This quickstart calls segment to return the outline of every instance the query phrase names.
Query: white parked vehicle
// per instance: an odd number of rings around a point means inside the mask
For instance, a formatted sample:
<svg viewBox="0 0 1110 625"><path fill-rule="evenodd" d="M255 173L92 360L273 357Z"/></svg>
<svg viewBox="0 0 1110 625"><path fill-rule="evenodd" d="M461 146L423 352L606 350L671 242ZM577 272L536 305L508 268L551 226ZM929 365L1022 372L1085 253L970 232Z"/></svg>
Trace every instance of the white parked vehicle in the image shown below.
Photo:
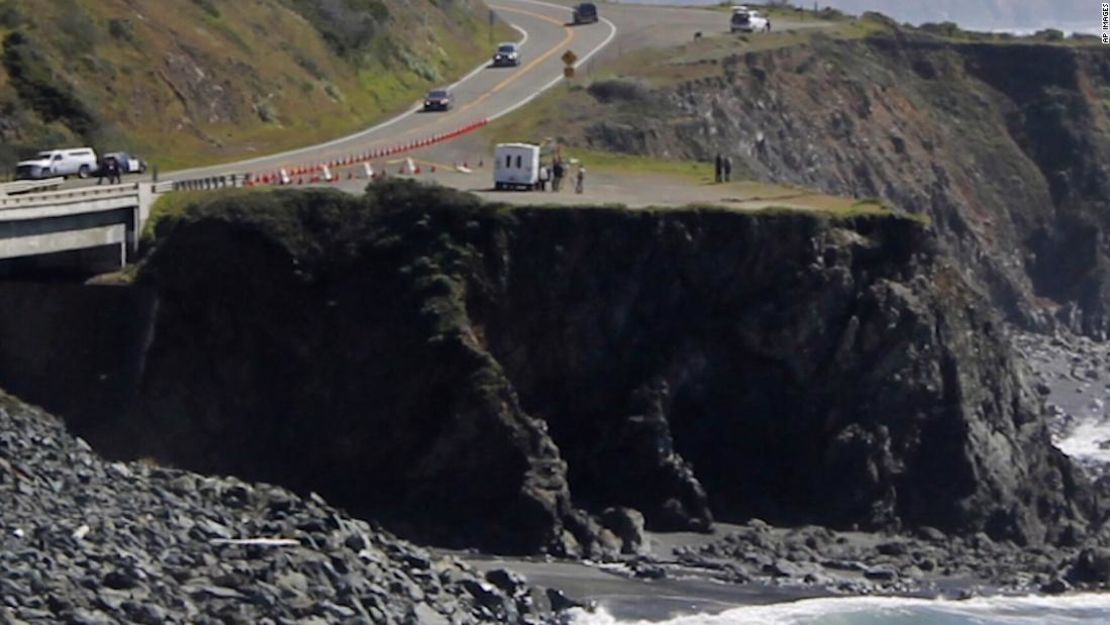
<svg viewBox="0 0 1110 625"><path fill-rule="evenodd" d="M496 190L513 189L534 190L539 188L540 174L540 146L526 143L507 143L497 145L495 149L494 168L494 181Z"/></svg>
<svg viewBox="0 0 1110 625"><path fill-rule="evenodd" d="M82 178L87 178L98 170L98 162L96 153L90 148L68 149L52 150L41 152L33 159L24 160L17 163L16 174L17 179L39 179L55 177L65 177L76 175Z"/></svg>
<svg viewBox="0 0 1110 625"><path fill-rule="evenodd" d="M730 21L730 30L732 33L741 32L769 32L771 29L771 23L769 19L758 11L749 9L747 7L739 6L734 8Z"/></svg>

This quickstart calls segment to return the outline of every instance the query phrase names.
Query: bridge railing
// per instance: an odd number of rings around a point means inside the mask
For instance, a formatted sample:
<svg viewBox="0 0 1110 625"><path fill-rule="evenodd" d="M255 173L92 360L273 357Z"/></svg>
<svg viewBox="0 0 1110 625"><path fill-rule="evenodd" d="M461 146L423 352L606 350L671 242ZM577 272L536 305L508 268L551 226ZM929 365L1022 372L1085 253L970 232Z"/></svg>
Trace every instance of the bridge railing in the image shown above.
<svg viewBox="0 0 1110 625"><path fill-rule="evenodd" d="M62 176L53 178L38 180L21 180L0 184L0 197L14 195L47 189L55 189L61 185L65 180Z"/></svg>
<svg viewBox="0 0 1110 625"><path fill-rule="evenodd" d="M100 199L107 199L119 197L138 195L140 183L131 183L122 185L92 186L73 189L12 196L0 196L0 210L64 204Z"/></svg>

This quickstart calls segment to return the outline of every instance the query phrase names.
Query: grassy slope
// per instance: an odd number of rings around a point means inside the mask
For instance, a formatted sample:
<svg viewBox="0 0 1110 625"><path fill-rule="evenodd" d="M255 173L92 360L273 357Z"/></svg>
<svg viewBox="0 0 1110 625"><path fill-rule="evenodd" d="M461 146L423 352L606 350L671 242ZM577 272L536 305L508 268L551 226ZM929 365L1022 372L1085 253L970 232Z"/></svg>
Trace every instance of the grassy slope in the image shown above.
<svg viewBox="0 0 1110 625"><path fill-rule="evenodd" d="M595 71L591 80L562 83L530 105L496 122L483 132L491 145L505 141L529 141L541 143L549 139L558 140L566 153L589 162L591 166L602 170L667 174L703 184L712 177L712 164L587 150L585 132L590 123L603 118L623 120L635 125L633 120L640 114L635 105L601 102L587 91L588 84L613 79L636 82L650 89L664 89L687 82L721 76L719 61L734 55L809 44L815 37L858 39L892 30L894 23L880 14L870 14L857 18L830 11L814 12L772 8L767 11L773 19L825 21L827 26L820 29L774 32L766 34L707 37L672 48L645 48L626 55ZM888 211L877 199L849 200L782 186L743 182L739 195L772 199L788 197L817 211L852 215ZM1091 40L1082 38L1053 41L1040 37L1016 37L1009 35L965 31L947 26L926 30L944 40L964 42L1023 43L1034 41L1047 45L1096 45ZM728 6L707 8L707 10L728 11Z"/></svg>
<svg viewBox="0 0 1110 625"><path fill-rule="evenodd" d="M291 0L48 0L0 0L0 35L21 31L40 55L32 60L42 80L68 91L96 117L95 130L86 133L63 117L54 121L22 91L15 89L12 62L0 66L0 163L9 165L17 153L64 144L93 143L101 149L131 148L159 162L163 169L232 159L312 143L361 128L384 115L405 108L427 88L463 74L488 55L485 7L422 1L386 3L390 15L363 48L339 54L334 41L325 40L320 23L308 20ZM327 5L321 0L298 0L302 11L305 4ZM512 37L502 26L496 37Z"/></svg>

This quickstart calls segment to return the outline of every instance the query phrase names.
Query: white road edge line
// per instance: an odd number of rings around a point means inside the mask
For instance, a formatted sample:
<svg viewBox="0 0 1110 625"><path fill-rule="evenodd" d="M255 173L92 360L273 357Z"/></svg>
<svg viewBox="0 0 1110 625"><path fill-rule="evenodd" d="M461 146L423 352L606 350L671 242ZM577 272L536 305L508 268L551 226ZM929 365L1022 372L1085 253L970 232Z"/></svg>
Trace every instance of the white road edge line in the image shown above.
<svg viewBox="0 0 1110 625"><path fill-rule="evenodd" d="M323 143L299 148L285 152L262 156L243 161L238 161L225 164L230 169L234 169L246 167L268 160L292 157L303 153L326 148L350 141L354 141L377 131L395 124L413 115L419 111L421 106L417 105L412 108L396 116L364 130ZM474 77L489 66L490 61L483 61L481 64L455 82L445 87L449 90L455 89L458 85ZM166 172L165 176L186 177L192 172L205 170L222 165L211 165L170 172ZM529 33L524 29L510 22L509 26L521 34L521 39L517 42L522 48L529 38Z"/></svg>
<svg viewBox="0 0 1110 625"><path fill-rule="evenodd" d="M495 114L488 116L488 121L493 121L511 113L528 104L566 78L561 74L524 99ZM609 19L602 17L602 21L610 27L610 33L599 45L578 60L573 66L577 68L608 46L617 35L618 30L615 24ZM537 0L516 0L520 2L534 5L567 10L573 12L572 8Z"/></svg>

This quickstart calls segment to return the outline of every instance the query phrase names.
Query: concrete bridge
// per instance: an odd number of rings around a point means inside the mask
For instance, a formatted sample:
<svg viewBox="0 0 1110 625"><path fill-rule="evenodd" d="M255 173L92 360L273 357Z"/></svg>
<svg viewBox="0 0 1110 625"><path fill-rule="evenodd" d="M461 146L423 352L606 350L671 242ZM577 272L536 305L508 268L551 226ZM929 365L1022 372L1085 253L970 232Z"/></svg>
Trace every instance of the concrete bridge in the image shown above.
<svg viewBox="0 0 1110 625"><path fill-rule="evenodd" d="M49 264L51 258L66 258L66 263L94 270L108 270L122 268L133 257L138 248L138 242L155 196L155 184L139 182L131 184L87 187L69 190L0 197L0 261L42 256L44 263Z"/></svg>

